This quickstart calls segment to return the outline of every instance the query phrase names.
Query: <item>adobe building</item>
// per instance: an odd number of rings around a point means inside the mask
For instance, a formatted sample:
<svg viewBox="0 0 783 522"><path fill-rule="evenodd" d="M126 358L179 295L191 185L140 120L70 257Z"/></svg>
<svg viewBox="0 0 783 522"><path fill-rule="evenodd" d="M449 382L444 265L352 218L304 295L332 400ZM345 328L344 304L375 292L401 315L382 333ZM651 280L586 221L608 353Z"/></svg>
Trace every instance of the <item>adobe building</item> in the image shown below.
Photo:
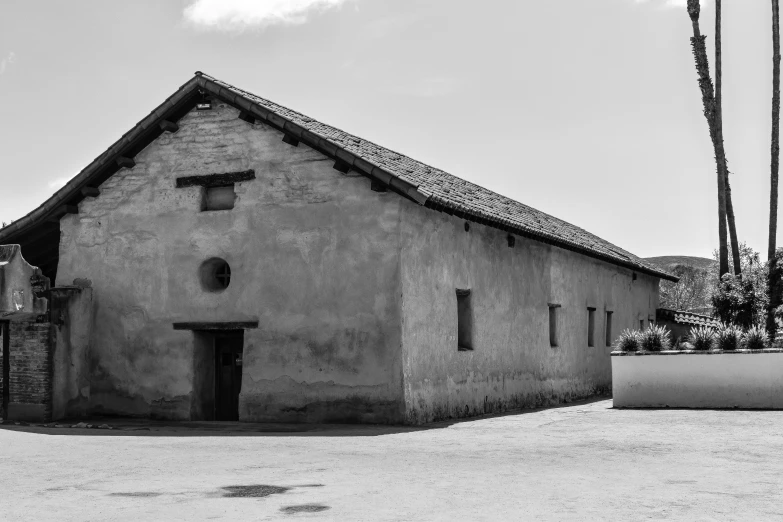
<svg viewBox="0 0 783 522"><path fill-rule="evenodd" d="M610 344L619 332L655 318L660 278L676 278L588 232L515 201L273 103L199 72L47 201L26 216L0 230L0 244L20 245L25 258L51 280L47 315L6 323L5 398L20 411L31 411L18 396L30 374L20 370L13 352L25 343L50 361L49 382L35 384L50 391L49 418L91 415L123 415L172 419L307 422L419 423L550 404L585 397L611 389ZM49 340L35 339L29 329L49 330Z"/></svg>

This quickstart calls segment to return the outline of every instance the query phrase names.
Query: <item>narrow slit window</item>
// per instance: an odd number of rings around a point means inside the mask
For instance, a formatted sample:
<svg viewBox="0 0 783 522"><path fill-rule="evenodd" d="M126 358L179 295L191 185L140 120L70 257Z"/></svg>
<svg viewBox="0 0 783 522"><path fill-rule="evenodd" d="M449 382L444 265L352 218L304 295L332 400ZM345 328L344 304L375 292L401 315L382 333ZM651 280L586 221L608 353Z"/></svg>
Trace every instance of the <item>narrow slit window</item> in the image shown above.
<svg viewBox="0 0 783 522"><path fill-rule="evenodd" d="M605 343L607 347L612 347L612 319L613 311L606 311L605 330Z"/></svg>
<svg viewBox="0 0 783 522"><path fill-rule="evenodd" d="M457 289L456 294L457 298L458 326L457 330L458 346L459 351L473 351L473 318L471 298L471 292L467 289Z"/></svg>
<svg viewBox="0 0 783 522"><path fill-rule="evenodd" d="M644 330L644 319L640 319L639 322L639 328L640 330Z"/></svg>
<svg viewBox="0 0 783 522"><path fill-rule="evenodd" d="M205 187L202 204L202 211L207 211L226 210L233 209L236 197L235 193L234 184L211 187Z"/></svg>
<svg viewBox="0 0 783 522"><path fill-rule="evenodd" d="M560 307L560 305L555 305L549 304L549 338L551 347L558 347L558 310Z"/></svg>
<svg viewBox="0 0 783 522"><path fill-rule="evenodd" d="M594 347L595 343L594 344L595 322L595 308L588 308L588 347Z"/></svg>

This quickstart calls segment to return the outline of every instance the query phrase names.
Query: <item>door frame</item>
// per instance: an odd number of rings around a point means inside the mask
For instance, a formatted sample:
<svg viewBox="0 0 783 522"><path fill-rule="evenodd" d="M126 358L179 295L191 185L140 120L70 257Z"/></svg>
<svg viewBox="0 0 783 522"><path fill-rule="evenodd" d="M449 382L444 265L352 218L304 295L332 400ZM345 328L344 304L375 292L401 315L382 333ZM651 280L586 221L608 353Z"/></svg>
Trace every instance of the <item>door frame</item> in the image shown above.
<svg viewBox="0 0 783 522"><path fill-rule="evenodd" d="M173 330L190 330L193 335L193 374L194 398L191 402L191 419L198 421L209 421L215 419L216 408L215 401L216 393L214 388L216 384L215 379L217 371L214 367L216 356L215 342L217 337L227 335L241 336L243 340L243 360L244 358L244 341L246 331L259 328L259 320L244 320L242 321L224 321L220 322L199 321L177 322L172 323ZM209 360L210 372L204 372L203 365L205 361L205 355ZM210 398L206 399L203 393L208 393Z"/></svg>
<svg viewBox="0 0 783 522"><path fill-rule="evenodd" d="M221 357L223 352L219 348L220 341L226 339L233 339L238 341L239 353L243 363L239 370L239 390L235 389L236 383L232 388L231 394L236 393L236 414L231 416L236 417L235 421L239 421L238 403L241 387L242 375L244 363L244 330L229 330L214 333L213 340L214 362L214 409L213 418L218 421L219 413L218 409L221 403L222 386L220 380L222 366ZM236 373L235 362L232 356L232 370Z"/></svg>

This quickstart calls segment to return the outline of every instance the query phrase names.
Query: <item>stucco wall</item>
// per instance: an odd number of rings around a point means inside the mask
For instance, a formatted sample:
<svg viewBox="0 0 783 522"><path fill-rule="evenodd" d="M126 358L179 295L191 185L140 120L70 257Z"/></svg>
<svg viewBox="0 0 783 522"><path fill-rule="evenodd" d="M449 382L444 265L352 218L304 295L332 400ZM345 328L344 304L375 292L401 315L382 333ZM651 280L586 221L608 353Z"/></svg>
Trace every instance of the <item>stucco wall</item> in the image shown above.
<svg viewBox="0 0 783 522"><path fill-rule="evenodd" d="M407 422L417 423L555 403L609 390L611 383L610 349L605 342L605 311L612 311L613 338L624 328L638 327L640 319L654 318L658 297L658 280L627 270L543 243L518 237L513 248L509 248L506 233L473 223L466 233L463 220L406 203L402 217L403 349ZM457 351L457 303L455 289L470 289L474 321L474 351ZM549 346L549 304L558 304L558 347ZM588 307L596 307L595 347L587 347Z"/></svg>
<svg viewBox="0 0 783 522"><path fill-rule="evenodd" d="M43 282L40 269L32 266L23 258L19 245L0 245L0 320L19 321L33 321L37 316L47 313L47 299L36 297L32 283L31 278L39 279Z"/></svg>
<svg viewBox="0 0 783 522"><path fill-rule="evenodd" d="M669 354L612 356L612 385L614 406L624 408L657 408L661 407L775 409L783 409L783 350L765 350L764 352L748 353L679 353Z"/></svg>
<svg viewBox="0 0 783 522"><path fill-rule="evenodd" d="M92 333L94 311L91 288L71 287L52 288L51 297L52 345L51 345L53 370L52 379L52 419L56 420L68 417L83 417L90 409L90 345Z"/></svg>
<svg viewBox="0 0 783 522"><path fill-rule="evenodd" d="M100 196L80 202L78 214L62 219L58 284L69 284L76 278L90 278L94 287L95 325L91 342L91 411L185 419L191 417L194 372L204 365L194 358L194 346L201 343L192 332L172 330L172 323L191 321L259 321L259 329L245 331L240 420L336 421L401 421L403 411L399 305L399 210L402 197L370 191L369 179L333 170L332 162L303 144L295 148L281 142L282 134L260 124L252 126L238 118L238 111L219 103L212 111L192 112L179 121L180 131L164 135L137 156L134 169L123 169L100 186ZM257 179L236 184L237 201L233 210L201 212L201 187L175 188L175 177L248 170L254 168ZM231 266L231 284L222 294L203 291L197 274L202 261L213 256L224 258Z"/></svg>

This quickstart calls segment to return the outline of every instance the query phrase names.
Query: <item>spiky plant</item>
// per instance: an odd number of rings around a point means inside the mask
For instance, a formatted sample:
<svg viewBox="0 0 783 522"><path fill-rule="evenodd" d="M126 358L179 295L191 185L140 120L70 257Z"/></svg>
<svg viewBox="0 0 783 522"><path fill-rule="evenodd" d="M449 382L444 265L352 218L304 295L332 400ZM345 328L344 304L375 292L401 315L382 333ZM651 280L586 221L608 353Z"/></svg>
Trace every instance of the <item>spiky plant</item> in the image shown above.
<svg viewBox="0 0 783 522"><path fill-rule="evenodd" d="M767 332L762 328L758 326L753 326L741 335L741 346L746 349L758 350L766 348L769 344L769 338Z"/></svg>
<svg viewBox="0 0 783 522"><path fill-rule="evenodd" d="M717 349L724 350L734 350L739 347L742 335L742 330L738 327L733 325L723 324L718 327L715 333L715 343Z"/></svg>
<svg viewBox="0 0 783 522"><path fill-rule="evenodd" d="M671 346L670 333L664 326L656 326L651 324L648 328L641 333L641 346L644 351L656 351L669 350Z"/></svg>
<svg viewBox="0 0 783 522"><path fill-rule="evenodd" d="M706 351L712 349L715 341L715 333L712 328L701 326L703 327L698 327L692 328L689 338L690 342L696 350Z"/></svg>
<svg viewBox="0 0 783 522"><path fill-rule="evenodd" d="M639 350L641 343L641 332L636 330L624 329L619 336L615 344L616 350L630 352L635 352Z"/></svg>

